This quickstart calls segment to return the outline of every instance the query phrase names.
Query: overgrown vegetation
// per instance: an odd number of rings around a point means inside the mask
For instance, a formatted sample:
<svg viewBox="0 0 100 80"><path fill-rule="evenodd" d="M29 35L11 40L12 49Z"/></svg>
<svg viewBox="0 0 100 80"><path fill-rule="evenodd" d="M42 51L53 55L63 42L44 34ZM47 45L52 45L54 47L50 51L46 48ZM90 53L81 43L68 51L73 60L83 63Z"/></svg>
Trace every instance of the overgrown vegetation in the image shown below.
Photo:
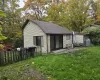
<svg viewBox="0 0 100 80"><path fill-rule="evenodd" d="M99 80L100 78L100 68L99 70L100 64L100 48L99 46L97 47L93 47L87 48L84 50L82 50L68 54L60 54L56 55L52 54L53 55L42 56L34 58L24 61L18 63L3 67L0 67L0 78L3 78L1 79L0 80L1 80L5 78L12 80L35 80L34 75L32 78L33 73L31 73L30 71L34 72L34 70L36 70L42 72L37 74L41 74L42 73L47 77L44 79L43 80L47 79L45 80ZM29 73L30 75L30 76L28 75ZM27 72L27 76L26 74Z"/></svg>
<svg viewBox="0 0 100 80"><path fill-rule="evenodd" d="M87 37L89 37L92 43L92 44L96 45L100 45L100 26L95 25L90 27L89 27L84 30L83 29L83 33L85 33Z"/></svg>
<svg viewBox="0 0 100 80"><path fill-rule="evenodd" d="M22 29L21 29L23 22L23 18L20 16L22 15L21 12L23 9L22 8L18 8L19 6L18 2L20 1L18 0L1 0L0 3L1 7L0 5L0 10L1 10L5 13L6 17L1 18L2 24L2 34L6 36L7 37L6 41L5 39L3 43L6 44L11 44L12 45L16 43L17 45L16 40L18 39L22 40Z"/></svg>
<svg viewBox="0 0 100 80"><path fill-rule="evenodd" d="M3 39L4 40L8 37L5 37L2 33L2 26L1 25L3 24L2 19L3 18L6 16L4 12L0 10L0 43Z"/></svg>
<svg viewBox="0 0 100 80"><path fill-rule="evenodd" d="M90 39L93 44L96 45L100 45L100 29L92 32L91 32L87 35Z"/></svg>

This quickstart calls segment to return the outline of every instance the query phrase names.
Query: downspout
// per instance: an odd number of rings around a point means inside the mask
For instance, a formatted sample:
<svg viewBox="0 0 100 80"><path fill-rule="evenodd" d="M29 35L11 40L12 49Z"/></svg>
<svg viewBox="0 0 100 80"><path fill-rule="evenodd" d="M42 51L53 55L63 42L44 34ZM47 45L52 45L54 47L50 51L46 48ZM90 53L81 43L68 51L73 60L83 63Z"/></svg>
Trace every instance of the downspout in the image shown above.
<svg viewBox="0 0 100 80"><path fill-rule="evenodd" d="M47 45L47 54L48 52L48 33L46 37Z"/></svg>
<svg viewBox="0 0 100 80"><path fill-rule="evenodd" d="M72 48L74 48L74 30L72 33Z"/></svg>
<svg viewBox="0 0 100 80"><path fill-rule="evenodd" d="M24 47L24 29L22 29L22 47Z"/></svg>

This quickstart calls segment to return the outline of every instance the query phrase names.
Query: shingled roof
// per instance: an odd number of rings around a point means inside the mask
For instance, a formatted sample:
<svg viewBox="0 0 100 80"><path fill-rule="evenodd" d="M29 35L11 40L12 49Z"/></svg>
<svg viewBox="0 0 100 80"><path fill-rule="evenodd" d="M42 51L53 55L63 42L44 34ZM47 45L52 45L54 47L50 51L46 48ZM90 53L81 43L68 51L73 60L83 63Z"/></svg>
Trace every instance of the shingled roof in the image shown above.
<svg viewBox="0 0 100 80"><path fill-rule="evenodd" d="M30 21L38 25L44 33L49 34L72 34L72 31L71 31L66 28L60 26L56 24L49 22L40 21L36 20L27 20L23 26L23 30L25 28L26 24Z"/></svg>

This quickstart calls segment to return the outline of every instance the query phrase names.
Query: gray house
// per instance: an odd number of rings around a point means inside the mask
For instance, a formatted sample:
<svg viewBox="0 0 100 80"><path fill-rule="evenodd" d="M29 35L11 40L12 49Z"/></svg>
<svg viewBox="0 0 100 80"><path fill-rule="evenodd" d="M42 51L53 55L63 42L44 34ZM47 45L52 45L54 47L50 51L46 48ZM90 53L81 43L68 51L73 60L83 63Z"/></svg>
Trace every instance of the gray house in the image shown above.
<svg viewBox="0 0 100 80"><path fill-rule="evenodd" d="M41 51L43 53L47 53L55 50L64 48L71 47L73 46L72 33L73 35L72 31L69 30L65 28L50 22L47 22L35 20L26 20L26 21L23 26L23 31L24 45L25 49L27 47L32 47L36 46L36 51L39 52Z"/></svg>

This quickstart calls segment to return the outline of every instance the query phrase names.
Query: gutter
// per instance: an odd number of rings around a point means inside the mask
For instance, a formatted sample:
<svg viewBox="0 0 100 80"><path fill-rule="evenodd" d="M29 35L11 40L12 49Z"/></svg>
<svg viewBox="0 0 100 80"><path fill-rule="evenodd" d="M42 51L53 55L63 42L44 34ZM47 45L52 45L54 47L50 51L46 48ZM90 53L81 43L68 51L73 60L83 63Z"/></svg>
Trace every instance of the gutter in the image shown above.
<svg viewBox="0 0 100 80"><path fill-rule="evenodd" d="M72 39L72 48L74 48L74 44L73 46L74 42L74 34L75 34L73 30Z"/></svg>

